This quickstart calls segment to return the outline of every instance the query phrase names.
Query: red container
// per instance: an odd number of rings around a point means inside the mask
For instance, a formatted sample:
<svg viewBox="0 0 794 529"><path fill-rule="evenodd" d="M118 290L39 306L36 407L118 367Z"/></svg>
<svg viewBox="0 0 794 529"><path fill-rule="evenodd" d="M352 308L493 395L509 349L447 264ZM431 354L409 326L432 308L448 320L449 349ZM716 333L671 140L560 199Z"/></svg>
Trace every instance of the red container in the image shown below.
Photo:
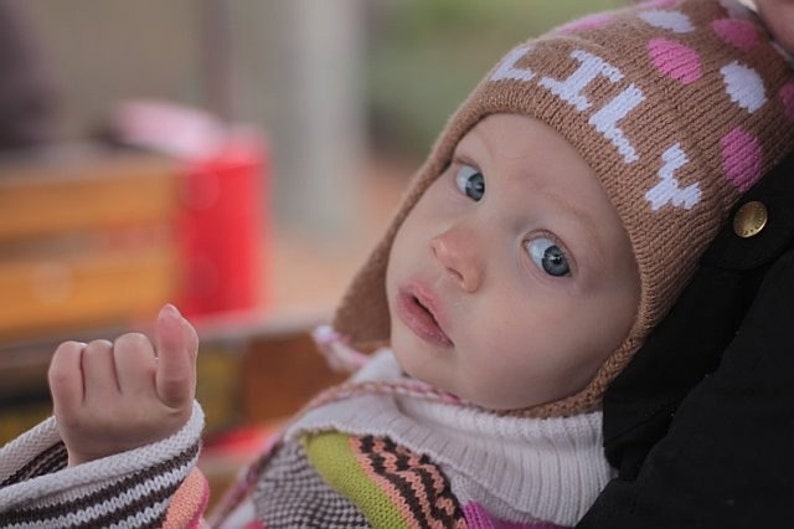
<svg viewBox="0 0 794 529"><path fill-rule="evenodd" d="M265 278L269 277L269 217L265 205L268 201L271 166L266 142L261 136L250 134L235 134L217 152L204 159L188 161L183 185L184 197L183 213L177 224L177 237L180 243L183 276L182 297L178 305L186 316L199 316L265 309L267 294Z"/></svg>

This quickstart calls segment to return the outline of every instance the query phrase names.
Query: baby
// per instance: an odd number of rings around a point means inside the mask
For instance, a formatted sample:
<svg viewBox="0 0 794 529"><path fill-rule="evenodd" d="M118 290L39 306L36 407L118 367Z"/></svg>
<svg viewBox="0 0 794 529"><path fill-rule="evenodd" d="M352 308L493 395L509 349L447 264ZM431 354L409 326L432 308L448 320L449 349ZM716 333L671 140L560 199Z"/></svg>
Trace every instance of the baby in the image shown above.
<svg viewBox="0 0 794 529"><path fill-rule="evenodd" d="M603 392L665 315L697 267L698 259L742 195L794 147L794 74L751 11L729 0L659 0L579 20L514 48L487 75L450 120L409 189L387 233L351 284L331 327L317 336L321 347L336 360L356 365L363 352L376 351L343 385L329 389L306 406L242 476L211 521L217 527L484 527L547 528L575 526L613 474L602 453L600 404ZM199 527L207 489L193 467L198 453L203 414L194 402L196 331L169 305L160 313L154 344L140 334L124 335L115 342L65 343L57 349L49 375L56 415L0 450L0 517L7 526L32 527Z"/></svg>

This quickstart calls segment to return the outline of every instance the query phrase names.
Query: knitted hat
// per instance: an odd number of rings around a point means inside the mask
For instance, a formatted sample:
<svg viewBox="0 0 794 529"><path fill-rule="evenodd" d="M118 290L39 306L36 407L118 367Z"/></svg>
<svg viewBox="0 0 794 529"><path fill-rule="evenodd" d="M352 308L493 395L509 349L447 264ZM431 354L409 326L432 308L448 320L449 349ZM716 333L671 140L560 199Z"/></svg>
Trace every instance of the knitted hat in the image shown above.
<svg viewBox="0 0 794 529"><path fill-rule="evenodd" d="M774 45L754 14L736 2L709 0L655 0L617 11L586 17L515 47L493 68L451 118L411 185L386 235L354 279L336 314L334 328L360 348L388 340L390 327L385 290L386 265L392 241L403 220L427 188L445 169L459 140L487 114L518 113L541 120L565 136L594 171L617 210L630 239L639 268L642 293L636 319L622 345L603 364L593 381L577 395L519 412L533 416L565 415L598 409L606 386L626 365L652 329L665 316L696 267L701 254L723 224L736 200L794 147L794 74L782 51Z"/></svg>

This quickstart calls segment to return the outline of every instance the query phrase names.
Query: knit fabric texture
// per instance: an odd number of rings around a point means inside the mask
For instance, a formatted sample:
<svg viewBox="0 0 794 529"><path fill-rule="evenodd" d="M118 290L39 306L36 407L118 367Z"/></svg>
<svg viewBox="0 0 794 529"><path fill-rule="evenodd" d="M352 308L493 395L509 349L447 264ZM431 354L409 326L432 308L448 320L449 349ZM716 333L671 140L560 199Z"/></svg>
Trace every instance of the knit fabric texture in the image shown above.
<svg viewBox="0 0 794 529"><path fill-rule="evenodd" d="M204 419L202 408L197 403L189 421L180 431L166 439L134 450L117 454L72 467L66 468L67 454L52 417L0 448L0 527L30 529L120 527L135 529L162 527L167 518L172 527L200 527L200 513L206 507L207 487L203 478L194 476L185 488L181 487L197 462ZM173 511L168 511L172 498L177 498L179 504Z"/></svg>
<svg viewBox="0 0 794 529"><path fill-rule="evenodd" d="M347 384L331 388L307 407L285 431L285 443L301 442L309 463L325 483L357 507L371 525L378 527L470 526L475 519L490 519L490 526L537 527L572 526L582 517L612 474L603 455L600 412L563 418L533 419L518 417L502 417L420 387L407 385L400 391L387 391L387 386L396 389L402 381L410 383L390 350L382 349L353 377L352 382L372 384L368 391L350 394ZM278 473L272 460L263 470L261 482Z"/></svg>
<svg viewBox="0 0 794 529"><path fill-rule="evenodd" d="M486 116L497 113L516 113L539 119L563 135L591 167L614 205L629 236L640 273L641 297L635 322L621 346L606 361L590 384L578 393L558 401L510 413L537 417L564 416L598 409L606 386L625 366L650 332L663 318L694 271L702 253L723 224L740 195L749 189L794 146L794 75L784 53L774 44L754 13L733 0L653 0L621 10L586 17L516 46L493 68L452 116L422 167L414 177L396 215L383 238L353 280L335 316L333 327L357 347L366 348L388 341L390 329L385 289L386 264L395 234L417 200L448 165L458 140Z"/></svg>
<svg viewBox="0 0 794 529"><path fill-rule="evenodd" d="M601 412L554 418L502 417L409 384L400 391L371 390L379 383L394 389L407 380L390 349L381 349L353 377L354 381L371 383L370 390L350 394L346 385L330 388L294 418L279 438L251 464L213 515L213 527L407 527L509 527L517 529L556 529L575 526L613 475L602 450Z"/></svg>
<svg viewBox="0 0 794 529"><path fill-rule="evenodd" d="M449 481L439 467L426 456L417 454L396 444L387 437L349 436L336 432L324 432L304 438L304 446L310 463L330 486L344 495L363 512L371 527L433 527L465 528L466 524L460 504L452 493Z"/></svg>
<svg viewBox="0 0 794 529"><path fill-rule="evenodd" d="M210 492L208 480L195 466L187 476L169 501L165 519L160 529L200 529L204 528L202 516L208 505Z"/></svg>

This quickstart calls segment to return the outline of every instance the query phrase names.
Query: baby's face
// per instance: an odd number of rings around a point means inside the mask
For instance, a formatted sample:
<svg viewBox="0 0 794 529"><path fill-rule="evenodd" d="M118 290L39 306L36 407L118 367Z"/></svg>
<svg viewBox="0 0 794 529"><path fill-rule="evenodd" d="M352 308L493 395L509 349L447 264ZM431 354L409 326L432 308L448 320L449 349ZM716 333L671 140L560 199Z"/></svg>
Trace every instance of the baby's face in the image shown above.
<svg viewBox="0 0 794 529"><path fill-rule="evenodd" d="M480 121L458 144L451 165L426 191L402 225L392 247L387 274L387 291L391 322L391 344L400 363L409 374L486 408L501 410L524 408L568 397L586 386L607 357L619 347L634 321L640 295L639 278L630 243L616 212L590 168L567 141L545 124L521 115L497 114Z"/></svg>

